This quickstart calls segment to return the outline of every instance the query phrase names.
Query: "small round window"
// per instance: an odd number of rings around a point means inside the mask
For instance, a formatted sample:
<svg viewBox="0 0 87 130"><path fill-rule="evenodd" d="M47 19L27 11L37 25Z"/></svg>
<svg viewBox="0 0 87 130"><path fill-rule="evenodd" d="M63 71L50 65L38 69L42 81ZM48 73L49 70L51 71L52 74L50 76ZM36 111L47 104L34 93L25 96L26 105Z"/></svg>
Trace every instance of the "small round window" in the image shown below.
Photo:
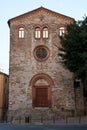
<svg viewBox="0 0 87 130"><path fill-rule="evenodd" d="M49 55L49 49L45 46L40 46L36 47L34 51L34 55L37 60L42 61L47 59Z"/></svg>

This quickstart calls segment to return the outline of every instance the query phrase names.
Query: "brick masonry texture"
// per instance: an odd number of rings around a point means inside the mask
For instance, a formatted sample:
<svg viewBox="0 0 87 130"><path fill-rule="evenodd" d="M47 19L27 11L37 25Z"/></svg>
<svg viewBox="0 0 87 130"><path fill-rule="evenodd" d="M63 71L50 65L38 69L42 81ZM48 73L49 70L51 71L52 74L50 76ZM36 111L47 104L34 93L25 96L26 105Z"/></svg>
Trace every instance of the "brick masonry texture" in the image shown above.
<svg viewBox="0 0 87 130"><path fill-rule="evenodd" d="M32 87L34 87L30 83L33 77L38 74L45 74L50 76L53 82L51 92L51 104L52 102L51 108L54 110L56 106L56 109L61 111L64 110L68 111L73 110L75 110L75 97L73 81L73 74L68 70L65 67L61 62L61 61L58 55L60 44L59 33L59 29L58 27L63 25L65 26L70 23L74 21L72 20L75 20L69 17L58 14L42 7L40 8L35 10L17 17L10 20L9 19L10 29L10 68L9 89L9 102L11 102L11 104L9 104L9 110L21 110L19 109L29 110L34 109L32 105ZM49 58L44 61L41 62L35 59L34 55L34 51L35 47L39 46L40 45L46 46L49 50ZM35 27L35 26L39 25L42 29L43 25L47 25L49 29L49 38L47 39L39 38L41 39L35 39L34 35ZM80 87L78 91L79 91L76 97L76 105L80 111L84 109L82 88ZM21 37L19 40L18 33L18 29L20 26L24 26L25 32L25 37L21 39ZM44 80L39 79L36 84L40 84L38 83L40 82L44 84L49 84Z"/></svg>

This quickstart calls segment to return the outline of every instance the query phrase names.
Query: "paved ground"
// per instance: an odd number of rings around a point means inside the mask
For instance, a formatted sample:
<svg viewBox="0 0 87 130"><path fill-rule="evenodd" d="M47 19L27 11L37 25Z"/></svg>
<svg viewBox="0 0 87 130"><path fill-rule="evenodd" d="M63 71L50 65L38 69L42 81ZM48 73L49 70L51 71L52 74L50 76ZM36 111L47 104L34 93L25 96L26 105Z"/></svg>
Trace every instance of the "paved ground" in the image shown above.
<svg viewBox="0 0 87 130"><path fill-rule="evenodd" d="M87 130L87 125L80 125L82 124L72 125L69 124L65 125L66 124L59 125L61 124L57 125L18 125L4 124L0 124L0 130Z"/></svg>

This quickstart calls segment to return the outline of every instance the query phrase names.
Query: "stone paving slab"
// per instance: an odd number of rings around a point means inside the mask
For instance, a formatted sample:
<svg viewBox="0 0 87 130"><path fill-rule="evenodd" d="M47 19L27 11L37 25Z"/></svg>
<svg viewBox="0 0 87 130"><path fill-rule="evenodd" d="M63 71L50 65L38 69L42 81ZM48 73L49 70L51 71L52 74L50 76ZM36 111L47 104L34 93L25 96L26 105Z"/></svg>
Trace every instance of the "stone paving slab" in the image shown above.
<svg viewBox="0 0 87 130"><path fill-rule="evenodd" d="M66 124L59 125L61 124L57 125L18 125L4 124L0 124L0 130L87 130L87 125L80 125L82 124L78 125L69 125L71 124L65 125Z"/></svg>

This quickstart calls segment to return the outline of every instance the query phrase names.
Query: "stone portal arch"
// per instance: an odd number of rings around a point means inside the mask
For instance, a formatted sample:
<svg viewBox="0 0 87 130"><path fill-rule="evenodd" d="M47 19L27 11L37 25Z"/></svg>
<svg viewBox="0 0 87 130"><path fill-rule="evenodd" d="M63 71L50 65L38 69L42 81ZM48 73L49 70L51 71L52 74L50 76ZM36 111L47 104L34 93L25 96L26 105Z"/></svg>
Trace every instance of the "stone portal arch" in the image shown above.
<svg viewBox="0 0 87 130"><path fill-rule="evenodd" d="M52 88L53 82L52 78L48 75L43 73L39 73L41 74L34 75L31 80L30 83L31 88L32 86L32 106L35 107L51 107L52 105Z"/></svg>

